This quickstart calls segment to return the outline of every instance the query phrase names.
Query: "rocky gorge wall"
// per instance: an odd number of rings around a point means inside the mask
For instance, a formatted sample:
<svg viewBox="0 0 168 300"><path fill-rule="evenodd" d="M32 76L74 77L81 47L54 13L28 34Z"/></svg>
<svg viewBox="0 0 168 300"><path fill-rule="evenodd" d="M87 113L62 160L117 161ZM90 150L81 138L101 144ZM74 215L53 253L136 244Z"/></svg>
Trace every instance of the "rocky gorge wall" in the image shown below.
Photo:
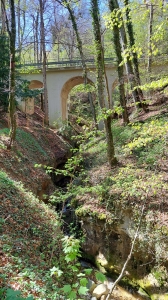
<svg viewBox="0 0 168 300"><path fill-rule="evenodd" d="M135 234L135 229L130 227L132 224L131 215L126 213L122 223L114 226L107 224L105 220L101 220L97 218L90 216L79 217L82 230L85 235L85 240L82 246L82 248L87 258L92 259L101 270L109 275L120 274L123 266L130 252L131 244L131 238L133 231ZM158 266L152 249L139 247L141 241L137 241L129 263L124 274L125 278L136 286L139 286L142 291L148 294L149 299L156 300L164 300L168 299L168 292L167 274L166 261Z"/></svg>

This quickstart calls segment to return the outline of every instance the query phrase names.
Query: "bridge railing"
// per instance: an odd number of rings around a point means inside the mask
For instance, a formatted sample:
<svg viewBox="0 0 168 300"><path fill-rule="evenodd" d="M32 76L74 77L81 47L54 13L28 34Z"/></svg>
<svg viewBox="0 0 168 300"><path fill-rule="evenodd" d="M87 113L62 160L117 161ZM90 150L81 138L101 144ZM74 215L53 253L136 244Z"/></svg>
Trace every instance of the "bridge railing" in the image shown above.
<svg viewBox="0 0 168 300"><path fill-rule="evenodd" d="M52 61L48 60L46 66L48 68L56 68L73 67L82 67L82 60L80 59L77 59L73 60L68 60L56 61ZM38 69L42 69L43 65L44 64L40 62L36 62L26 61L25 62L19 65L16 66L19 68L33 67ZM105 64L115 64L116 60L113 58L105 58ZM87 66L91 65L95 65L95 59L91 58L92 59L86 59L85 62Z"/></svg>

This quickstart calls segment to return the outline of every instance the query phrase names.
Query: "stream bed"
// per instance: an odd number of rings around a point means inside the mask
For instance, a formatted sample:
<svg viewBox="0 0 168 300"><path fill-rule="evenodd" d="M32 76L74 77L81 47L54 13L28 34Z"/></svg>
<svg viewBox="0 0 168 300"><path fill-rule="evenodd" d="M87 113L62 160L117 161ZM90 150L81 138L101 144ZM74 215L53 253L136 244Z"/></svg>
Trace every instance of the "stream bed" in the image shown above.
<svg viewBox="0 0 168 300"><path fill-rule="evenodd" d="M81 233L81 225L75 214L75 211L73 207L71 207L71 199L67 197L67 200L62 204L57 204L56 209L57 212L60 213L63 223L62 229L64 233L64 234L69 236L73 234L76 238L79 238ZM113 293L110 299L117 300L139 300L150 299L150 297L144 295L140 295L142 294L137 291L137 288L134 288L130 285L125 284L125 282L121 287L122 283L121 281L121 285L117 285L113 292ZM69 182L70 178L62 178L62 179L56 182L55 181L55 186L60 188L63 189L64 197L65 200L66 189L66 187ZM95 266L90 260L88 263L88 259L85 259L85 254L81 259L80 261L82 261L81 265L85 268L92 268L98 271L98 270ZM106 282L104 284L109 285L113 283L114 281L113 279L108 277ZM90 293L89 299L87 295L87 300L93 299Z"/></svg>

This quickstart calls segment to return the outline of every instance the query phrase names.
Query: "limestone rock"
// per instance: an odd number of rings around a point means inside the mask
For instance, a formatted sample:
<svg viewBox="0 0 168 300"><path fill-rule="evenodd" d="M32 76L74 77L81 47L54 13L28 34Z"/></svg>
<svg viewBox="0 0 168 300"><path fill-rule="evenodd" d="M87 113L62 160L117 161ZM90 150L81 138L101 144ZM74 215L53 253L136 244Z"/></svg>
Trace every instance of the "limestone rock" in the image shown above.
<svg viewBox="0 0 168 300"><path fill-rule="evenodd" d="M102 295L107 295L109 291L109 288L108 290L107 285L103 284L99 284L93 291L92 295L98 299L100 299Z"/></svg>
<svg viewBox="0 0 168 300"><path fill-rule="evenodd" d="M91 300L97 300L97 298L96 297L92 297Z"/></svg>
<svg viewBox="0 0 168 300"><path fill-rule="evenodd" d="M104 284L108 286L106 287L110 290L112 287L114 283L111 279L109 279L103 282L105 283Z"/></svg>
<svg viewBox="0 0 168 300"><path fill-rule="evenodd" d="M93 291L97 286L97 285L94 281L89 279L88 281L87 288L88 288L90 293L94 292Z"/></svg>

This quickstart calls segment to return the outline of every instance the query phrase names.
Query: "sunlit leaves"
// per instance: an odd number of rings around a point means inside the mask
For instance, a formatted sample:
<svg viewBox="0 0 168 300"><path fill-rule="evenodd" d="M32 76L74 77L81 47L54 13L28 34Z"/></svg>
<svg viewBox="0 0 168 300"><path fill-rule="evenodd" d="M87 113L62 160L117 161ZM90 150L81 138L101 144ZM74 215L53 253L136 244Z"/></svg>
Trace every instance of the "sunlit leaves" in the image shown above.
<svg viewBox="0 0 168 300"><path fill-rule="evenodd" d="M59 269L59 268L54 266L51 270L50 268L51 274L51 276L55 275L56 277L60 277L63 273L63 271Z"/></svg>
<svg viewBox="0 0 168 300"><path fill-rule="evenodd" d="M99 281L104 282L106 280L106 276L102 273L100 272L96 272L96 279Z"/></svg>
<svg viewBox="0 0 168 300"><path fill-rule="evenodd" d="M85 295L87 293L88 289L88 288L84 286L80 286L79 290L78 291L79 295Z"/></svg>
<svg viewBox="0 0 168 300"><path fill-rule="evenodd" d="M79 240L72 237L72 236L70 237L66 236L62 239L63 243L63 251L65 254L65 260L68 262L74 261L76 258L80 256L80 242Z"/></svg>

